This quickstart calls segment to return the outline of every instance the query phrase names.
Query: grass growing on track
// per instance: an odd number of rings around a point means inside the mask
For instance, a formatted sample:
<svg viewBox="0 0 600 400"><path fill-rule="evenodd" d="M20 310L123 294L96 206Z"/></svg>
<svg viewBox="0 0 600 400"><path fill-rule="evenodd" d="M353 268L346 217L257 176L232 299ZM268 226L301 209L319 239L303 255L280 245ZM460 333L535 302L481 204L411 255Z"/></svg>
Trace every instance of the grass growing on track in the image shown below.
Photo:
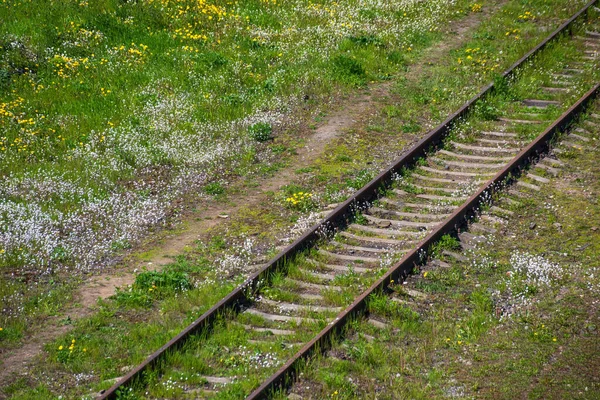
<svg viewBox="0 0 600 400"><path fill-rule="evenodd" d="M596 398L600 386L595 369L600 362L597 351L598 304L596 298L600 282L597 276L599 247L596 240L600 210L597 199L599 169L596 164L598 145L593 140L580 151L568 150L559 158L571 161L559 178L554 178L538 192L530 191L527 198L512 197L522 205L507 207L515 213L491 240L473 252L464 252L470 261L461 263L451 258L440 258L451 264L449 268L438 268L410 278L416 289L426 294L428 298L405 305L392 301L386 296L375 295L370 298L369 312L391 324L389 329L376 329L364 321L355 321L345 339L339 341L325 357L318 357L304 371L304 375L291 391L307 398L423 398L471 397L480 398L562 398L568 393L575 398ZM519 100L536 97L537 90L549 82L549 72L556 72L569 63L569 58L581 54L581 50L558 43L547 49L540 59L544 69L534 66L525 69L508 89L492 96L482 106L494 108L499 116L505 115ZM576 100L598 80L598 71L591 67L563 98L567 105ZM463 122L466 127L476 129L487 124L480 112ZM550 108L541 118L549 122L562 111ZM529 140L533 131L527 130L522 137ZM537 274L546 278L533 278Z"/></svg>
<svg viewBox="0 0 600 400"><path fill-rule="evenodd" d="M368 370L376 380L385 381L394 368L395 360L402 359L404 350L391 350L386 347L379 347L369 344L367 338L360 338L340 351L342 360L335 361L321 376L316 372L307 376L325 383L325 387L336 387L335 396L343 392L347 398L359 398L372 389L377 392L376 385L363 385L362 391L359 384L348 382L348 377L360 375L361 371ZM492 298L486 291L478 289L471 292L464 291L454 292L456 288L468 275L456 265L452 270L445 274L432 274L427 281L420 282L417 288L429 294L454 293L452 305L460 304L467 307L471 313L456 329L452 338L445 343L449 346L460 347L481 337L493 325L488 321L492 310ZM548 48L547 52L538 61L544 63L545 71L532 67L520 73L518 81L510 88L514 91L508 96L506 92L500 91L486 102L485 106L494 107L499 116L505 114L510 103L520 99L534 88L533 82L537 82L536 88L541 85L549 70L559 70L567 59L579 53L564 43L559 43ZM396 334L388 333L389 340L399 340L410 341L412 333L426 334L437 327L422 319L418 313L408 308L390 301L384 297L375 297L370 304L370 311L392 319L394 327L401 330L399 337L393 338ZM178 380L162 380L146 389L153 395L167 396L164 390L167 381L173 385L169 394L172 398L185 397L188 375L178 370L172 363L168 368L167 376L171 376L176 370ZM239 383L247 383L246 391L252 388L251 383L259 377L265 377L274 370L275 366L244 374ZM417 387L400 387L412 394L425 396L436 392L419 393ZM567 98L577 98L585 86L581 84L574 87L573 92ZM442 374L434 371L430 373L431 382L440 384ZM374 333L374 328L363 324L358 331ZM227 389L216 396L222 398L230 398L231 394ZM548 112L548 121L560 111L555 109ZM328 395L325 391L312 393L313 396L324 397ZM587 75L581 81L592 82L594 77ZM250 347L258 354L263 354L258 346ZM473 119L481 119L481 113L476 112ZM232 384L231 390L238 388L237 384ZM420 355L427 358L425 349ZM470 126L471 121L466 121L465 125ZM416 371L407 371L408 375Z"/></svg>
<svg viewBox="0 0 600 400"><path fill-rule="evenodd" d="M589 194L598 192L597 146L575 155L560 177L537 193L530 193L529 199L514 198L523 205L510 207L516 214L502 232L491 236L493 242L468 255L470 262L458 263L448 258L451 268L432 271L415 278L417 288L429 296L422 304L402 305L381 296L372 296L369 311L389 321L393 328L380 330L364 322L354 322L344 340L340 340L327 357L316 358L304 371L304 375L293 391L311 399L330 397L344 399L371 398L442 398L453 397L511 399L525 396L533 398L572 398L596 399L600 385L595 372L599 363L597 348L598 310L597 293L599 289L597 223L600 219L599 203ZM524 288L527 275L515 276L515 265L525 261L533 269L542 265L553 277L529 286L521 298L506 295ZM518 308L505 315L506 306ZM538 225L534 230L529 227L532 221Z"/></svg>
<svg viewBox="0 0 600 400"><path fill-rule="evenodd" d="M561 174L539 192L530 192L527 199L513 197L521 206L505 206L516 213L500 233L491 236L492 243L470 254L468 263L458 263L448 258L452 268L429 271L427 276L416 277L419 289L429 294L426 304L409 306L419 315L411 324L411 318L390 313L388 307L399 313L410 308L396 304L383 297L374 297L370 304L371 312L388 317L396 331L378 331L364 323L354 325L347 338L339 343L332 352L339 359L321 358L305 369L305 376L294 390L300 394L302 388L310 387L306 398L333 397L343 399L373 397L394 398L395 393L404 398L429 398L466 397L508 399L526 396L533 398L596 398L600 385L595 372L599 362L597 348L598 307L597 298L600 282L598 278L598 225L600 209L594 195L600 188L596 144L587 149L577 152ZM531 277L515 274L516 266L524 262L530 265L532 275L535 268L544 267L551 278L532 284L520 299L515 295ZM449 282L448 276L459 273L461 281ZM361 334L376 336L376 341L368 341ZM506 298L512 284L513 295ZM504 313L514 306L517 310ZM532 221L538 226L531 230Z"/></svg>

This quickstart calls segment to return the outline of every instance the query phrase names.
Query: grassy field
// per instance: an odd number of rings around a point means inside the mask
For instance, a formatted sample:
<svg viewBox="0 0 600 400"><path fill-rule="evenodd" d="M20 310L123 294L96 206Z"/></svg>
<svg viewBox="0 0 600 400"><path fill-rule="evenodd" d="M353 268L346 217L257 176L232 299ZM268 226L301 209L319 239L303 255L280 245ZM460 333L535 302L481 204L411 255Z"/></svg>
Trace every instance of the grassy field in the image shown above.
<svg viewBox="0 0 600 400"><path fill-rule="evenodd" d="M142 273L132 288L99 305L99 313L78 323L75 331L50 344L34 379L17 381L4 391L15 398L46 398L74 387L68 396L80 396L103 387L169 339L183 326L213 304L235 284L261 243L273 252L271 239L321 206L341 200L368 179L394 154L371 152L371 145L397 141L397 150L439 120L524 52L584 2L540 1L511 1L467 44L430 67L417 83L403 78L423 49L443 39L438 26L481 11L480 3L447 1L382 3L373 1L333 2L240 2L168 1L129 2L13 2L0 4L0 50L2 149L0 264L4 278L0 284L1 325L0 346L15 347L37 318L57 313L81 274L100 270L110 257L129 247L176 214L180 198L193 202L204 196L226 197L232 180L271 174L287 162L280 139L292 138L302 118L323 106L334 94L351 93L374 82L391 81L396 102L387 105L361 130L335 142L318 163L298 171L298 181L274 196L264 212L250 211L161 273ZM278 227L255 243L242 238L262 226ZM171 393L163 385L157 393ZM314 194L310 200L298 192Z"/></svg>
<svg viewBox="0 0 600 400"><path fill-rule="evenodd" d="M383 3L367 1L335 2L298 2L254 1L208 3L194 0L121 2L116 1L16 1L0 3L0 126L0 170L3 178L0 187L0 265L3 275L18 278L1 282L2 326L19 325L16 334L24 328L23 314L49 311L70 290L58 284L100 269L116 254L130 247L154 229L165 225L180 210L182 198L196 203L200 197L221 194L234 177L270 173L285 163L286 153L268 138L292 132L302 114L328 101L330 95L396 76L419 49L440 38L437 27L447 20L473 12L467 2L444 1ZM54 283L50 290L29 284L37 281Z"/></svg>
<svg viewBox="0 0 600 400"><path fill-rule="evenodd" d="M154 226L161 225L173 211L173 201L212 183L207 193L220 192L230 177L270 168L275 159L268 142L286 116L299 107L322 100L340 88L350 88L388 79L402 69L413 52L438 37L437 27L455 13L469 12L466 2L446 1L381 3L372 1L327 2L228 1L107 1L4 1L0 6L0 49L1 119L2 223L0 266L51 272L66 270L90 271L98 268L105 257L130 246Z"/></svg>
<svg viewBox="0 0 600 400"><path fill-rule="evenodd" d="M285 162L285 153L268 138L292 131L304 109L314 109L335 93L389 78L401 71L414 52L440 37L436 27L454 15L462 16L471 12L466 2L435 1L425 3L408 1L385 5L378 2L298 2L254 1L209 3L189 0L124 2L118 1L16 1L0 3L0 125L0 170L3 178L0 187L0 266L3 276L17 278L0 282L1 324L17 341L27 326L24 315L55 313L61 298L67 297L73 282L81 275L101 269L113 257L177 215L183 198L196 203L201 197L222 194L234 177L270 173Z"/></svg>

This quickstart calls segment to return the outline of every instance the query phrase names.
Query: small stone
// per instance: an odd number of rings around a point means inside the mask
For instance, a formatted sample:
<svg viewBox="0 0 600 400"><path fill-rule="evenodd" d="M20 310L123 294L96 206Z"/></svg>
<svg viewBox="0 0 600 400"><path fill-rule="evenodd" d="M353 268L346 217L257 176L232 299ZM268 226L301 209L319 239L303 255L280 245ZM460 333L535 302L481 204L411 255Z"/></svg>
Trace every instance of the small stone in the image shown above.
<svg viewBox="0 0 600 400"><path fill-rule="evenodd" d="M391 226L392 225L390 221L382 221L377 224L378 228L387 228Z"/></svg>
<svg viewBox="0 0 600 400"><path fill-rule="evenodd" d="M590 229L594 232L596 232L599 228L595 226Z"/></svg>
<svg viewBox="0 0 600 400"><path fill-rule="evenodd" d="M529 225L529 230L530 228L532 230L536 228L537 224L534 222L533 222Z"/></svg>
<svg viewBox="0 0 600 400"><path fill-rule="evenodd" d="M562 229L562 225L559 223L554 223L553 226L558 229L560 229L558 230Z"/></svg>
<svg viewBox="0 0 600 400"><path fill-rule="evenodd" d="M587 326L587 330L590 332L593 332L597 330L595 329L597 329L595 325L591 324Z"/></svg>
<svg viewBox="0 0 600 400"><path fill-rule="evenodd" d="M225 219L226 219L230 216L225 214L221 214L217 216L220 218Z"/></svg>

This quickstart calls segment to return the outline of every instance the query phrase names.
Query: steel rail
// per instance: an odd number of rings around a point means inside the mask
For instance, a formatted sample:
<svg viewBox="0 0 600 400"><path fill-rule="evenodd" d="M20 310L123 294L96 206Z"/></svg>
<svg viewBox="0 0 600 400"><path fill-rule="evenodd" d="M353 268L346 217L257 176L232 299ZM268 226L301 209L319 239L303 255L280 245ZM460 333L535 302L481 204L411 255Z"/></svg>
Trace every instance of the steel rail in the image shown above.
<svg viewBox="0 0 600 400"><path fill-rule="evenodd" d="M444 223L433 231L415 248L408 253L369 288L364 292L348 307L337 315L335 319L300 350L258 388L245 399L252 400L267 398L269 393L292 379L301 360L307 359L318 350L327 348L336 334L341 331L346 323L354 316L365 312L368 298L371 294L385 290L392 280L397 281L409 274L415 266L422 264L424 256L429 250L443 235L455 233L468 222L469 217L475 215L481 204L490 199L494 192L500 189L510 180L517 176L523 167L529 164L531 160L549 149L549 144L556 134L565 131L572 122L600 92L600 84L597 84L581 98L530 144L511 160L508 164L447 218Z"/></svg>
<svg viewBox="0 0 600 400"><path fill-rule="evenodd" d="M284 269L287 261L291 259L304 250L313 246L327 232L345 227L358 209L378 198L380 189L389 186L393 180L393 176L404 168L410 167L431 148L440 143L455 124L472 111L476 103L494 92L494 83L490 83L438 126L431 131L387 168L335 209L323 220L312 227L299 238L283 250L258 271L254 273L241 284L185 328L168 342L149 356L142 362L99 396L98 400L109 400L116 399L118 390L131 384L136 380L142 378L145 371L156 364L170 351L176 350L183 345L189 336L210 329L215 321L228 310L238 311L241 305L248 301L248 295L256 292L259 287L269 283L273 273ZM500 75L509 80L518 69L524 65L562 33L569 33L572 24L595 4L598 0L592 0Z"/></svg>

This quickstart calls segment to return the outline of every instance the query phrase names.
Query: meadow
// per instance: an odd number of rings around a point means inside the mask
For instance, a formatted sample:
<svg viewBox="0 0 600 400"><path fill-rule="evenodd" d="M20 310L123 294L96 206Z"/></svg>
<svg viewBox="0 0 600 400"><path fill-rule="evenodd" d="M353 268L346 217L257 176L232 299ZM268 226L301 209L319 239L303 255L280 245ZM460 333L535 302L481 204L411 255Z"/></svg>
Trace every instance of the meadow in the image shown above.
<svg viewBox="0 0 600 400"><path fill-rule="evenodd" d="M331 2L223 1L146 1L13 1L0 4L0 49L1 118L2 132L0 139L1 201L0 266L52 273L66 268L92 272L108 255L132 245L152 228L163 223L173 211L173 202L213 181L225 185L227 176L247 173L258 163L269 163L268 140L285 116L302 102L310 102L332 93L336 85L354 86L389 78L403 63L414 42L423 42L435 34L436 26L454 11L454 1L405 1L390 3L371 1Z"/></svg>
<svg viewBox="0 0 600 400"><path fill-rule="evenodd" d="M183 206L222 194L237 177L272 174L287 158L272 139L288 135L309 115L340 94L353 93L374 83L389 81L404 103L383 109L384 121L398 123L394 139L425 130L415 121L441 119L546 34L542 27L555 26L584 2L565 5L560 1L510 1L489 27L482 27L467 45L451 52L430 76L417 84L402 77L423 49L444 39L441 27L480 11L488 5L458 0L380 2L376 0L332 1L154 1L0 1L0 210L0 308L0 347L16 347L40 315L55 315L72 289L68 284L110 266L114 258L178 218ZM100 304L100 311L77 326L77 332L60 338L47 347L48 363L39 381L41 393L18 381L12 393L36 399L75 386L78 395L109 386L109 381L172 337L183 324L217 301L242 275L256 250L250 246L228 246L240 237L234 229L224 243L220 237L198 247L211 254L208 259L194 254L175 263L162 275L173 277L162 291L152 291L160 273ZM331 201L339 201L377 171L363 169L369 151L339 146L313 171L317 178L310 189L291 187L277 205L299 216ZM359 170L352 184L325 185L340 171L350 173L348 165ZM67 357L72 343L76 357Z"/></svg>
<svg viewBox="0 0 600 400"><path fill-rule="evenodd" d="M47 298L64 294L58 289L48 292L36 283L96 272L110 264L111 258L176 218L183 200L191 202L220 191L236 176L269 172L281 156L268 139L281 133L283 123L293 126L296 111L326 101L331 94L387 79L402 68L413 49L428 43L438 35L437 27L453 13L470 13L469 6L448 0L383 2L373 0L342 2L215 1L191 0L173 1L0 1L0 172L0 269L7 278L0 285L3 327L53 301Z"/></svg>

